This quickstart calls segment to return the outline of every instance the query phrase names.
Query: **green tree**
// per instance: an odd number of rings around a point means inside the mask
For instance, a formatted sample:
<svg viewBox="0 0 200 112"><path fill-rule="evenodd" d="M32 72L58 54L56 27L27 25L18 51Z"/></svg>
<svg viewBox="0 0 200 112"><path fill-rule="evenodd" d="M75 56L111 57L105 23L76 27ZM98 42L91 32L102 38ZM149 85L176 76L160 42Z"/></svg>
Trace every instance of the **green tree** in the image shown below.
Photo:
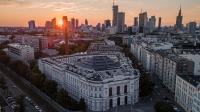
<svg viewBox="0 0 200 112"><path fill-rule="evenodd" d="M7 89L6 82L5 78L2 76L0 78L0 88L5 89L3 90Z"/></svg>
<svg viewBox="0 0 200 112"><path fill-rule="evenodd" d="M10 57L6 55L0 55L0 63L7 64L11 63L10 62Z"/></svg>
<svg viewBox="0 0 200 112"><path fill-rule="evenodd" d="M86 110L86 106L85 101L82 97L79 102L79 106L80 110L86 111L84 110Z"/></svg>
<svg viewBox="0 0 200 112"><path fill-rule="evenodd" d="M57 83L55 81L46 79L43 84L42 90L48 95L53 98L57 97L56 96L57 90Z"/></svg>
<svg viewBox="0 0 200 112"><path fill-rule="evenodd" d="M26 64L21 61L18 60L10 63L10 68L12 69L21 76L25 77L28 72L29 68Z"/></svg>
<svg viewBox="0 0 200 112"><path fill-rule="evenodd" d="M63 89L59 89L57 93L56 100L58 103L65 107L67 103L67 100L69 96L68 97L68 92Z"/></svg>
<svg viewBox="0 0 200 112"><path fill-rule="evenodd" d="M33 85L34 85L38 88L41 89L41 87L42 87L45 80L45 76L41 74L37 73L32 73L30 77L31 77L31 81Z"/></svg>
<svg viewBox="0 0 200 112"><path fill-rule="evenodd" d="M149 76L150 78L149 74L142 74L140 77L140 82L139 80L140 86L140 92L139 92L141 97L150 95L152 93L153 87L153 83L151 82Z"/></svg>
<svg viewBox="0 0 200 112"><path fill-rule="evenodd" d="M156 111L157 112L173 112L173 108L172 107L169 103L163 102L157 102L154 106L154 107Z"/></svg>

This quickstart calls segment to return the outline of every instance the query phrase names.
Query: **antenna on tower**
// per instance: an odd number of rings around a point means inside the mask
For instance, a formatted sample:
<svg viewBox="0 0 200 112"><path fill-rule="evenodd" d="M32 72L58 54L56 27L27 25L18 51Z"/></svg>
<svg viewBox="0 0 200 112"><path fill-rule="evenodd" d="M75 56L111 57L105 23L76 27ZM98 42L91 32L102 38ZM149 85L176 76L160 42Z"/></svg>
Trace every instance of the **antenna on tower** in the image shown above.
<svg viewBox="0 0 200 112"><path fill-rule="evenodd" d="M113 0L113 7L115 3L115 0Z"/></svg>

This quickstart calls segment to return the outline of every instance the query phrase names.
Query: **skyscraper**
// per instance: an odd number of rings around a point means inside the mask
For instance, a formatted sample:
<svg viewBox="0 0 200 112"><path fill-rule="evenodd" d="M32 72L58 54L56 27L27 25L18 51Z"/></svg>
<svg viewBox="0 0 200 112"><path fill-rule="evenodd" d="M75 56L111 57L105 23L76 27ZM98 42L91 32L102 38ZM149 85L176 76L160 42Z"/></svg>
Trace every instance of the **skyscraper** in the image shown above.
<svg viewBox="0 0 200 112"><path fill-rule="evenodd" d="M30 20L28 23L30 31L31 30L35 29L35 21L33 20Z"/></svg>
<svg viewBox="0 0 200 112"><path fill-rule="evenodd" d="M85 19L85 25L88 26L88 21L89 20Z"/></svg>
<svg viewBox="0 0 200 112"><path fill-rule="evenodd" d="M134 17L134 26L138 26L138 17Z"/></svg>
<svg viewBox="0 0 200 112"><path fill-rule="evenodd" d="M108 18L108 20L105 20L104 23L106 28L110 27L111 26L111 22Z"/></svg>
<svg viewBox="0 0 200 112"><path fill-rule="evenodd" d="M148 21L147 12L141 12L139 15L139 31L140 33L144 33L144 30L146 26L146 24Z"/></svg>
<svg viewBox="0 0 200 112"><path fill-rule="evenodd" d="M80 27L79 26L79 21L80 20L76 19L76 28Z"/></svg>
<svg viewBox="0 0 200 112"><path fill-rule="evenodd" d="M159 17L158 28L159 30L161 27L162 22L161 24L162 20L162 19L163 18Z"/></svg>
<svg viewBox="0 0 200 112"><path fill-rule="evenodd" d="M69 27L68 20L67 16L63 16L63 26L62 27L64 32L65 44L65 54L68 54L68 38L70 37L69 34Z"/></svg>
<svg viewBox="0 0 200 112"><path fill-rule="evenodd" d="M150 21L152 25L153 29L155 29L156 25L156 17L155 16L151 16Z"/></svg>
<svg viewBox="0 0 200 112"><path fill-rule="evenodd" d="M182 14L181 5L179 11L177 18L176 19L176 25L175 26L177 30L182 30L183 25L182 22L183 18Z"/></svg>
<svg viewBox="0 0 200 112"><path fill-rule="evenodd" d="M55 29L57 28L56 22L56 18L53 18L51 24L52 22L52 28Z"/></svg>
<svg viewBox="0 0 200 112"><path fill-rule="evenodd" d="M189 22L188 25L188 29L189 33L193 34L193 32L194 34L197 26L197 23L195 22Z"/></svg>
<svg viewBox="0 0 200 112"><path fill-rule="evenodd" d="M118 20L117 21L118 17L118 5L115 5L113 0L113 17L112 26L117 26L117 22Z"/></svg>
<svg viewBox="0 0 200 112"><path fill-rule="evenodd" d="M46 21L45 26L46 29L51 29L52 27L52 25L51 21Z"/></svg>
<svg viewBox="0 0 200 112"><path fill-rule="evenodd" d="M71 21L71 28L74 32L76 25L75 18L72 18Z"/></svg>
<svg viewBox="0 0 200 112"><path fill-rule="evenodd" d="M125 20L125 13L123 12L118 12L117 17L117 32L119 33L123 33L124 32Z"/></svg>

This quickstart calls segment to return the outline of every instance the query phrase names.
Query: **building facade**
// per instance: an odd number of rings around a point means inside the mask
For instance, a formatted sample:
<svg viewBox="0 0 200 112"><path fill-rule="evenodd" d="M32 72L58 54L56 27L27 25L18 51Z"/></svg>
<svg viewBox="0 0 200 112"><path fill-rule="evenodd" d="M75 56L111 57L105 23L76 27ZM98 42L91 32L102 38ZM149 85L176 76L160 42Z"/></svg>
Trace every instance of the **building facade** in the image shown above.
<svg viewBox="0 0 200 112"><path fill-rule="evenodd" d="M131 67L131 61L121 55L93 55L83 54L85 55L80 55L62 56L50 58L40 59L38 63L40 71L45 74L48 78L54 80L62 87L70 93L68 94L78 101L82 98L84 98L86 103L89 110L96 111L106 111L112 108L120 105L133 104L138 103L139 95L139 75L140 77L139 71Z"/></svg>

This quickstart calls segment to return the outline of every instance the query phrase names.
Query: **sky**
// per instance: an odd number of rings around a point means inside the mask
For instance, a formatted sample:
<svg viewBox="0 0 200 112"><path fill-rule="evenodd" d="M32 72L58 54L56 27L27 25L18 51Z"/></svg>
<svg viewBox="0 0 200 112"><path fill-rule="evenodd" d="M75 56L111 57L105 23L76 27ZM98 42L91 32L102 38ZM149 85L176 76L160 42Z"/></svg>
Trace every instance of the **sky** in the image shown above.
<svg viewBox="0 0 200 112"><path fill-rule="evenodd" d="M79 19L80 23L84 23L84 19L88 19L89 24L95 25L99 22L102 23L106 19L112 20L112 4L113 0L0 0L0 26L27 26L29 20L35 20L37 26L44 26L46 20L50 20L55 17L59 20L64 16L68 16L69 19L73 17ZM176 17L181 3L182 8L183 20L183 24L193 21L200 23L200 0L115 0L115 4L119 5L119 11L126 12L126 25L133 25L133 18L138 16L141 11L147 11L149 17L152 16L162 17L162 24L167 26L175 24Z"/></svg>

